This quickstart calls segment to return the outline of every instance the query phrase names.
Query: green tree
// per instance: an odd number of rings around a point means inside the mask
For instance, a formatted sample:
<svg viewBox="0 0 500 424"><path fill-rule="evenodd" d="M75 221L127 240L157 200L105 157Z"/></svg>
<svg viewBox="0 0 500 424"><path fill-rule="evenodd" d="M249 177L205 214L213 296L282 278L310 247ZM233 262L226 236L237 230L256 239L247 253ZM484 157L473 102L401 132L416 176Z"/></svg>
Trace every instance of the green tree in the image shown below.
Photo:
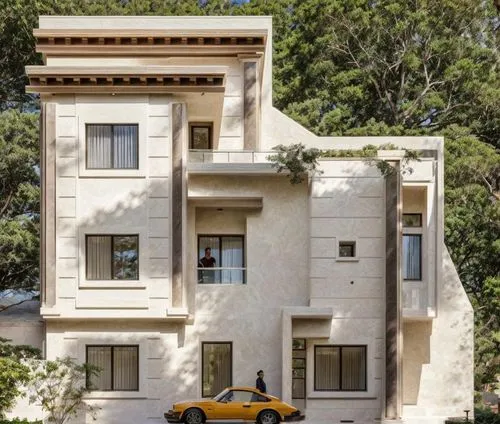
<svg viewBox="0 0 500 424"><path fill-rule="evenodd" d="M100 369L89 364L78 364L69 357L61 359L32 362L34 372L30 389L30 403L35 402L41 404L43 410L48 413L47 421L57 424L63 424L80 413L86 411L95 419L98 408L85 402L84 396L90 391L85 382L92 376L98 375Z"/></svg>
<svg viewBox="0 0 500 424"><path fill-rule="evenodd" d="M23 113L13 110L0 113L0 291L10 288L23 289L31 289L38 284L39 221L39 170L38 117L34 114Z"/></svg>
<svg viewBox="0 0 500 424"><path fill-rule="evenodd" d="M391 0L374 1L356 0L303 0L290 2L289 9L293 15L292 23L281 29L289 33L276 47L281 51L275 56L276 96L277 106L289 115L317 133L326 135L345 134L353 128L362 128L371 120L409 129L441 131L452 123L468 127L484 141L497 144L500 119L500 83L498 43L499 34L493 30L497 19L492 2L471 2L467 0L415 0L411 1Z"/></svg>
<svg viewBox="0 0 500 424"><path fill-rule="evenodd" d="M500 292L500 200L500 155L490 146L479 141L468 129L454 127L446 129L445 162L445 235L447 244L464 287L469 294L475 311L475 386L477 391L494 390L500 370Z"/></svg>
<svg viewBox="0 0 500 424"><path fill-rule="evenodd" d="M27 384L31 379L30 368L25 364L20 361L30 358L40 358L40 351L34 347L24 345L18 346L10 344L8 340L0 337L0 419L5 417L5 413L15 404L16 399L23 394L22 386Z"/></svg>

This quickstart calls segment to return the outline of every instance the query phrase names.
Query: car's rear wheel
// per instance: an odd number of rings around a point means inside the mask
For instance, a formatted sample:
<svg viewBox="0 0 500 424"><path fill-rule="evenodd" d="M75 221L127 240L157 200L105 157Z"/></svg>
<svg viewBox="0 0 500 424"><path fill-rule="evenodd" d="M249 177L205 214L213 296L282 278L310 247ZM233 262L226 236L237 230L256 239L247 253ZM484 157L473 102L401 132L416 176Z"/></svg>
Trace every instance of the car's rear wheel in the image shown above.
<svg viewBox="0 0 500 424"><path fill-rule="evenodd" d="M185 413L183 418L185 423L188 424L201 424L205 422L204 416L202 412L198 409L188 409Z"/></svg>
<svg viewBox="0 0 500 424"><path fill-rule="evenodd" d="M278 414L274 411L270 410L264 410L259 416L257 422L260 424L276 424L280 422L280 418Z"/></svg>

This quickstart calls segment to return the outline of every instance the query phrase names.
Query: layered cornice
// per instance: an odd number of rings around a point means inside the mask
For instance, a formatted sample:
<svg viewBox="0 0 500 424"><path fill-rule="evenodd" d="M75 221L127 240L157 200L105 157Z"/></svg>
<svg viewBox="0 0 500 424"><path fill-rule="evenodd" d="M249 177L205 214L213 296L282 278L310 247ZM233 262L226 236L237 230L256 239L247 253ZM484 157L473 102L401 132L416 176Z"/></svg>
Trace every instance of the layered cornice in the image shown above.
<svg viewBox="0 0 500 424"><path fill-rule="evenodd" d="M128 30L112 29L35 29L34 34L37 40L36 51L47 56L189 56L235 56L245 54L264 54L267 36L267 30L208 30L204 31L182 30L142 30L132 29Z"/></svg>
<svg viewBox="0 0 500 424"><path fill-rule="evenodd" d="M144 92L153 93L194 92L223 92L225 88L225 72L223 68L204 67L197 69L193 67L189 68L161 66L135 67L73 67L51 66L27 66L26 70L30 83L26 88L26 92L51 93L140 93Z"/></svg>

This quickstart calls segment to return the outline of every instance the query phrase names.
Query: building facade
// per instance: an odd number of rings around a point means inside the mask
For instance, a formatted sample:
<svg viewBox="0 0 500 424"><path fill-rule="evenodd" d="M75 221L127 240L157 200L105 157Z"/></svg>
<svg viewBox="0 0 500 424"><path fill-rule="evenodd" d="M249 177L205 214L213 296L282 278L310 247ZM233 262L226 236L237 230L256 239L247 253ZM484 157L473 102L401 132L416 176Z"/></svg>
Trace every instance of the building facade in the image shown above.
<svg viewBox="0 0 500 424"><path fill-rule="evenodd" d="M68 355L103 368L87 400L100 407L98 422L142 424L164 422L163 413L177 400L211 396L227 385L254 385L257 370L263 369L269 392L302 409L311 423L372 422L441 423L449 416L460 416L473 405L473 312L443 242L443 139L436 137L317 137L272 107L272 19L267 17L42 17L35 35L44 66L28 66L29 91L40 93L42 108L42 315L46 323L45 346L47 359ZM368 144L389 144L421 151L421 160L385 179L374 165L355 158L320 160L321 173L296 186L271 166L268 157L274 145L294 143L325 149L356 149ZM395 167L401 167L401 149L381 152Z"/></svg>

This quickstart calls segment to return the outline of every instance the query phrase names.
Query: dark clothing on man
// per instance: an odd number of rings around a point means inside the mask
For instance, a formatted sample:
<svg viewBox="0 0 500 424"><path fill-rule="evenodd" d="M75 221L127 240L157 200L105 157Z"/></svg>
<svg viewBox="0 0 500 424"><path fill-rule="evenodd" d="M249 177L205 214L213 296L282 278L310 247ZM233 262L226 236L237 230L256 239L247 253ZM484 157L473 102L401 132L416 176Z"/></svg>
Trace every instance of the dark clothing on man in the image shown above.
<svg viewBox="0 0 500 424"><path fill-rule="evenodd" d="M256 380L256 389L263 393L266 393L266 384L263 379L264 378L258 377Z"/></svg>
<svg viewBox="0 0 500 424"><path fill-rule="evenodd" d="M199 260L201 266L206 268L210 268L214 267L216 262L215 258L211 257L207 258L206 255Z"/></svg>

